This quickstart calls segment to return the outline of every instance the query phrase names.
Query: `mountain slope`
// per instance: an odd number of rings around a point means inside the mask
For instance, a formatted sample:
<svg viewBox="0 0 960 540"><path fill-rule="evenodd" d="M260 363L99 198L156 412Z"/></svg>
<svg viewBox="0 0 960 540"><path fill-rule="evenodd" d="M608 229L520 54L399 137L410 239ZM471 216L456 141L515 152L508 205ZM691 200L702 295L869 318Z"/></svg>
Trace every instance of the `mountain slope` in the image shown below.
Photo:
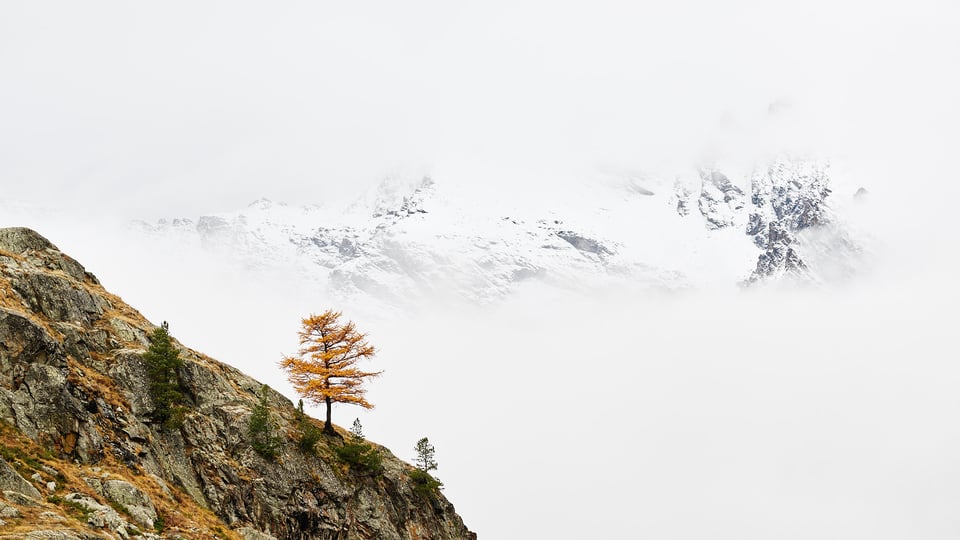
<svg viewBox="0 0 960 540"><path fill-rule="evenodd" d="M150 420L154 409L141 356L153 325L100 285L95 277L37 233L27 229L0 229L0 416L3 453L0 462L0 538L94 539L139 536L147 538L346 539L364 538L441 539L474 538L446 499L416 493L408 474L411 468L382 447L384 472L375 476L357 474L332 457L337 440L322 440L316 457L299 451L293 441L295 410L291 402L276 392L268 392L269 405L283 443L277 461L266 460L251 449L246 428L261 385L235 369L179 345L185 364L178 374L190 403L181 429L165 430Z"/></svg>
<svg viewBox="0 0 960 540"><path fill-rule="evenodd" d="M863 263L860 246L829 202L831 194L829 168L825 163L798 159L778 159L758 167L746 176L713 168L700 170L698 177L680 176L677 180L636 176L604 178L566 193L559 188L528 200L514 200L510 193L497 193L492 200L475 197L458 186L442 185L427 177L414 181L391 179L346 207L297 207L260 199L242 211L140 225L140 231L153 241L169 239L183 249L190 246L250 270L290 269L335 298L405 309L425 298L438 297L485 303L500 299L531 282L568 288L599 287L671 289L777 281L786 278L823 283L856 275ZM841 259L842 272L833 271Z"/></svg>

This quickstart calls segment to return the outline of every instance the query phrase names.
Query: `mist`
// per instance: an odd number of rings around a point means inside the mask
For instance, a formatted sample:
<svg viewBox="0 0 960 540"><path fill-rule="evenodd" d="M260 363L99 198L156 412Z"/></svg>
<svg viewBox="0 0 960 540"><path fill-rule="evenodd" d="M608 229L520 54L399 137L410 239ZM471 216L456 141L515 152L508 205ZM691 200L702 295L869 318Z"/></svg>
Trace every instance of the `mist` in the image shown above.
<svg viewBox="0 0 960 540"><path fill-rule="evenodd" d="M954 2L930 0L910 4L812 1L801 5L743 0L723 3L692 1L640 6L611 1L589 3L494 2L472 5L424 0L404 3L374 2L365 4L291 3L281 8L253 2L165 3L162 7L106 1L93 4L8 2L0 10L0 172L6 199L35 200L77 210L147 219L234 209L260 197L313 204L348 196L398 170L416 170L468 185L485 184L513 192L520 186L546 187L600 169L666 171L718 159L750 161L774 151L808 152L865 163L879 156L949 151L956 118L958 39L954 30L960 9Z"/></svg>
<svg viewBox="0 0 960 540"><path fill-rule="evenodd" d="M0 11L0 226L32 226L154 322L168 321L180 342L239 368L296 400L276 362L296 350L300 317L329 308L342 309L380 350L370 367L386 373L370 385L371 412L337 406L333 420L343 426L359 416L367 436L410 461L416 440L427 435L436 448L446 495L480 538L663 538L668 539L958 538L960 494L960 376L953 339L958 297L955 227L960 80L960 4L944 1L775 3L747 1L637 4L382 2L356 4L228 2L143 4L6 2ZM284 268L245 270L192 246L131 234L129 222L235 210L262 196L304 205L346 201L390 175L428 175L473 195L529 207L580 195L585 201L600 176L673 176L715 162L745 170L783 152L830 160L836 173L833 200L841 218L871 239L872 269L844 286L735 288L640 294L586 282L576 291L532 284L489 306L425 301L414 314L374 313L357 304L331 306L322 289ZM843 203L859 186L870 191L866 205Z"/></svg>
<svg viewBox="0 0 960 540"><path fill-rule="evenodd" d="M386 371L368 386L373 410L336 406L333 419L342 426L359 417L369 438L411 461L415 440L427 435L436 448L444 491L473 531L490 538L804 538L830 536L849 538L953 538L960 532L953 512L960 497L960 429L958 425L960 371L952 355L953 312L960 295L951 279L951 257L932 255L909 270L882 262L873 273L841 288L785 287L638 294L586 284L580 291L530 284L501 302L486 306L446 302L420 306L415 316L365 313L360 306L339 305L379 349L369 367ZM296 400L276 363L295 350L300 317L327 307L322 293L291 274L237 270L208 254L162 243L132 243L135 236L104 228L97 243L89 232L66 227L47 235L153 321L170 320L172 333L185 344L238 367Z"/></svg>
<svg viewBox="0 0 960 540"><path fill-rule="evenodd" d="M418 353L403 360L418 365L412 372L395 373L414 394L400 397L371 424L403 422L405 411L416 415L436 445L448 494L483 533L499 538L561 537L698 538L894 538L908 536L948 538L957 533L952 508L958 496L955 459L960 431L951 427L960 405L953 390L960 374L949 354L947 306L957 297L933 299L906 293L882 297L863 291L848 294L778 293L708 297L606 299L602 302L535 295L474 319L451 328L438 320L381 336L386 354L393 346ZM463 473L485 489L461 488Z"/></svg>

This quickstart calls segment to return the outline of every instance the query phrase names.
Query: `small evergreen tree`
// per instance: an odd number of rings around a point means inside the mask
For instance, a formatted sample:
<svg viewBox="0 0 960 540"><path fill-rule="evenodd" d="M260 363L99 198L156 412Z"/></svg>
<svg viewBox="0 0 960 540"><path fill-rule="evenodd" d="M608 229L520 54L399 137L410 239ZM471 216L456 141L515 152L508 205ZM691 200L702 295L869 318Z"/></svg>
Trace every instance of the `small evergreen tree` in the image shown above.
<svg viewBox="0 0 960 540"><path fill-rule="evenodd" d="M362 442L364 439L362 431L362 425L359 420L359 418L355 418L350 430L351 435L353 442Z"/></svg>
<svg viewBox="0 0 960 540"><path fill-rule="evenodd" d="M437 469L438 466L435 460L435 449L426 436L417 442L415 449L417 452L416 465L419 470L426 472Z"/></svg>
<svg viewBox="0 0 960 540"><path fill-rule="evenodd" d="M269 411L267 395L268 386L262 385L260 399L253 409L248 427L248 432L252 448L263 457L269 459L274 459L278 456L281 441L280 437L274 435L274 424Z"/></svg>
<svg viewBox="0 0 960 540"><path fill-rule="evenodd" d="M376 474L382 470L382 457L375 446L366 442L362 433L362 426L359 419L355 419L351 429L351 436L349 442L345 442L342 446L334 447L334 451L338 458L353 468L364 471Z"/></svg>
<svg viewBox="0 0 960 540"><path fill-rule="evenodd" d="M417 442L415 449L417 453L417 457L415 461L416 469L410 472L409 475L414 484L414 489L417 493L427 496L434 499L443 485L438 479L433 477L429 472L438 468L435 458L435 449L426 436Z"/></svg>
<svg viewBox="0 0 960 540"><path fill-rule="evenodd" d="M149 382L149 393L155 406L154 415L154 420L161 423L165 429L177 429L182 425L185 409L183 404L185 400L181 387L178 373L184 364L172 342L168 324L165 320L161 326L155 329L149 337L150 345L148 349L142 356L146 365Z"/></svg>
<svg viewBox="0 0 960 540"><path fill-rule="evenodd" d="M298 403L297 413L296 417L297 423L297 427L299 434L298 445L302 451L310 453L315 453L315 446L322 436L322 430L316 427L311 420L305 413L303 407L303 400L301 399Z"/></svg>

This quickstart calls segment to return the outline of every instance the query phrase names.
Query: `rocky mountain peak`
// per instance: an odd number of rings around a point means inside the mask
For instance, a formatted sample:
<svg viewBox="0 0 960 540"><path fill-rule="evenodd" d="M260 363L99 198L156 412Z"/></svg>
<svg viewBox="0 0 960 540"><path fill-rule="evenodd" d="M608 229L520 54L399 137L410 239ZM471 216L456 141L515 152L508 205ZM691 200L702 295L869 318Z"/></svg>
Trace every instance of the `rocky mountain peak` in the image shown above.
<svg viewBox="0 0 960 540"><path fill-rule="evenodd" d="M706 221L708 229L720 229L735 225L741 210L744 206L744 192L719 170L703 170L700 174L702 181L702 185L698 202L699 209Z"/></svg>
<svg viewBox="0 0 960 540"><path fill-rule="evenodd" d="M804 282L818 281L822 279L815 267L823 263L831 267L843 266L842 274L851 274L861 250L859 245L845 230L830 207L828 199L832 192L830 187L829 164L815 160L781 157L756 168L748 177L751 197L747 200L743 190L717 169L701 170L699 195L696 200L707 231L715 231L743 226L747 237L760 252L751 273L742 283L753 284L787 277ZM692 198L696 192L691 185L677 179L671 201L675 201L677 214L685 218L690 215ZM861 188L854 197L862 198L865 191ZM816 259L816 264L810 264L809 259Z"/></svg>
<svg viewBox="0 0 960 540"><path fill-rule="evenodd" d="M216 256L215 262L246 270L276 272L299 279L319 293L381 313L415 309L431 298L455 298L473 303L496 302L531 283L562 287L617 286L647 289L669 289L771 281L788 274L818 282L856 274L860 264L856 238L848 235L828 204L831 194L829 168L825 163L802 158L784 157L758 165L749 175L718 165L677 174L672 191L668 179L632 172L625 177L595 179L571 191L499 192L492 198L480 197L454 183L444 184L429 177L392 176L343 207L274 206L141 226L152 242L172 239L179 250L196 247L199 254ZM777 261L797 261L785 266Z"/></svg>
<svg viewBox="0 0 960 540"><path fill-rule="evenodd" d="M412 468L382 447L383 472L376 475L361 474L339 462L332 451L339 439L322 439L315 454L302 452L294 441L296 413L291 401L269 389L266 398L280 438L278 459L266 459L252 449L247 428L262 385L231 367L176 343L185 364L177 374L186 399L186 414L180 428L165 428L155 421L146 368L142 356L154 325L116 296L106 291L93 275L37 233L28 229L0 229L0 539L104 540L109 538L196 539L462 539L475 538L442 495L428 496L416 491L408 475Z"/></svg>
<svg viewBox="0 0 960 540"><path fill-rule="evenodd" d="M752 237L754 244L762 250L755 269L746 282L751 283L786 274L801 278L810 278L809 268L801 256L802 244L798 239L804 230L829 227L832 219L827 199L831 192L829 186L828 165L812 161L788 160L780 159L763 168L758 169L751 175L751 210L745 234Z"/></svg>

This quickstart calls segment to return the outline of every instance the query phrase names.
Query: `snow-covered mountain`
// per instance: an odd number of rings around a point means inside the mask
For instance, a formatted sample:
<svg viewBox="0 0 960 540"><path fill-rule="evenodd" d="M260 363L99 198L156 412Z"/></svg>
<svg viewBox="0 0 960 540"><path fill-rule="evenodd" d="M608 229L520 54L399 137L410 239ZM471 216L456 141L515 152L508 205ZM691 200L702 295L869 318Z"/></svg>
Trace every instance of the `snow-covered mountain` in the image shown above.
<svg viewBox="0 0 960 540"><path fill-rule="evenodd" d="M154 238L171 238L251 270L290 269L340 299L362 299L402 308L425 298L453 298L480 303L495 301L530 283L568 288L601 287L640 289L680 289L794 280L809 283L825 283L850 278L863 266L863 249L833 207L829 165L818 161L778 159L743 175L715 166L672 178L621 175L597 177L573 189L546 191L521 201L510 192L479 192L426 177L413 179L391 178L348 205L296 206L262 199L237 212L137 223L141 232Z"/></svg>

